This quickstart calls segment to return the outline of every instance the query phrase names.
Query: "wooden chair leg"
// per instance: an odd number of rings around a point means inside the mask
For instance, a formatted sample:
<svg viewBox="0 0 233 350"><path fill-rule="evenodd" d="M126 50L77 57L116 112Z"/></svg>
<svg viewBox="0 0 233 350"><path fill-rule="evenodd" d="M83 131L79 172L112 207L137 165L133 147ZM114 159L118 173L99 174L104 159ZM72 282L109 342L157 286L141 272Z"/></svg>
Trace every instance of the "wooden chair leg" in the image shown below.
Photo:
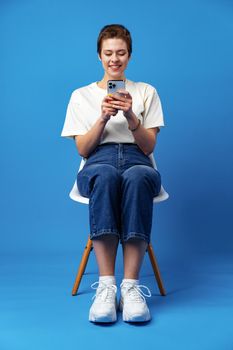
<svg viewBox="0 0 233 350"><path fill-rule="evenodd" d="M90 238L89 237L82 257L81 261L76 278L72 291L72 294L73 296L77 294L78 289L87 264L90 253L93 247L92 246L92 242Z"/></svg>
<svg viewBox="0 0 233 350"><path fill-rule="evenodd" d="M93 248L91 239L89 237L84 251L78 271L74 285L72 290L72 294L73 296L77 294L78 289L88 261L90 253ZM161 295L164 296L166 295L165 289L164 289L159 269L155 256L153 249L151 244L149 244L147 248L147 250L152 266L155 276Z"/></svg>
<svg viewBox="0 0 233 350"><path fill-rule="evenodd" d="M147 249L150 259L155 276L160 292L161 295L164 296L166 295L165 289L164 289L160 273L159 269L155 256L153 249L151 244L149 244L147 248Z"/></svg>

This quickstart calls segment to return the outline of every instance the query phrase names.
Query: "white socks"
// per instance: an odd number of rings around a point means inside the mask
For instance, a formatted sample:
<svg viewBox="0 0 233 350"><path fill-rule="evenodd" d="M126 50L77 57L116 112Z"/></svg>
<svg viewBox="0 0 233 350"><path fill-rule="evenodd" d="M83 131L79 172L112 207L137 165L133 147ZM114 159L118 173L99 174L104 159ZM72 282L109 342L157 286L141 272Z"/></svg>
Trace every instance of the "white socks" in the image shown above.
<svg viewBox="0 0 233 350"><path fill-rule="evenodd" d="M99 276L99 283L103 282L103 283L107 285L111 284L116 285L116 280L115 276ZM122 285L124 283L129 283L134 285L138 285L139 284L139 280L137 279L125 279L125 277L122 281Z"/></svg>
<svg viewBox="0 0 233 350"><path fill-rule="evenodd" d="M111 284L116 285L116 281L115 276L99 276L99 282L101 285L101 281L102 282L107 285Z"/></svg>
<svg viewBox="0 0 233 350"><path fill-rule="evenodd" d="M139 280L137 279L123 279L122 281L122 285L124 283L130 283L134 285L138 285L139 284Z"/></svg>

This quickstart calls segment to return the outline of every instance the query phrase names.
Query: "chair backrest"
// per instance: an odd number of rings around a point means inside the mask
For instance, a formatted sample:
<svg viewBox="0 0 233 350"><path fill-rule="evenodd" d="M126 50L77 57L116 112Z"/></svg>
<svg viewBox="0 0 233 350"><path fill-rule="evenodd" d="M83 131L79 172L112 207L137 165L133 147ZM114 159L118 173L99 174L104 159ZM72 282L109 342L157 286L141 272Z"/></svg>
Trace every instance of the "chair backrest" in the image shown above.
<svg viewBox="0 0 233 350"><path fill-rule="evenodd" d="M78 190L77 181L76 179L75 182L71 191L69 195L72 200L82 203L87 204L89 204L89 198L83 197ZM156 203L163 201L167 199L168 199L169 195L161 185L160 194L159 192L158 196L154 197L153 202ZM153 165L153 166L157 171L157 168L153 153L152 152L149 156ZM80 172L82 169L86 161L86 159L84 158L82 158L80 164L78 172Z"/></svg>

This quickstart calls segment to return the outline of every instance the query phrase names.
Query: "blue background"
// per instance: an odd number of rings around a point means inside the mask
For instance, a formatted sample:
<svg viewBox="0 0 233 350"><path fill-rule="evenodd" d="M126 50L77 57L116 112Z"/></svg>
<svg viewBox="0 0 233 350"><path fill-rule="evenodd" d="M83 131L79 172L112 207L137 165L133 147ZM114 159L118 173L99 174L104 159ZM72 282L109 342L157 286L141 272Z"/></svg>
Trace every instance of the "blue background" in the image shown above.
<svg viewBox="0 0 233 350"><path fill-rule="evenodd" d="M0 129L1 179L1 287L0 350L37 349L63 349L85 345L87 349L100 346L105 349L132 346L137 349L152 345L160 349L233 349L231 326L233 319L233 260L232 183L233 173L232 150L233 107L232 102L233 62L233 6L231 1L202 1L194 0L127 2L120 0L116 3L88 1L2 0L0 4L1 66L1 125ZM68 195L73 185L80 160L74 142L60 137L69 98L74 89L102 78L103 72L96 51L96 40L101 27L113 23L121 23L130 29L133 39L133 56L126 73L128 79L147 82L155 86L161 98L166 126L159 135L155 155L164 185L171 198L155 207L152 240L167 293L165 299L159 296L148 257L145 256L140 280L151 288L154 296L148 301L154 319L149 325L138 327L125 324L119 314L119 322L111 327L100 327L89 323L87 319L92 293L90 286L98 277L94 253L90 258L86 274L83 278L79 296L71 298L70 294L75 275L88 234L88 207L69 200ZM119 248L116 271L118 282L122 279L122 256Z"/></svg>

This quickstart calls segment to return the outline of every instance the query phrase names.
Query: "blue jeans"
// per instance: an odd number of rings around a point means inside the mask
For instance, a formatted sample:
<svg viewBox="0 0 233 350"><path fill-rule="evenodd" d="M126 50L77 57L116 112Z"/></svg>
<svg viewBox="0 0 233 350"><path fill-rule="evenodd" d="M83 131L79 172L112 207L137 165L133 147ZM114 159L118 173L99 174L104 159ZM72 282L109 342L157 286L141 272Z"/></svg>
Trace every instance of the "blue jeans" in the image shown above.
<svg viewBox="0 0 233 350"><path fill-rule="evenodd" d="M150 243L153 209L153 198L159 194L161 186L161 178L160 174L153 166L149 157L144 154L136 144L116 143L106 143L98 146L89 156L83 168L77 175L77 183L80 194L89 199L90 239L102 238L104 235L113 234L118 236L121 243L127 241L132 238L138 238Z"/></svg>

